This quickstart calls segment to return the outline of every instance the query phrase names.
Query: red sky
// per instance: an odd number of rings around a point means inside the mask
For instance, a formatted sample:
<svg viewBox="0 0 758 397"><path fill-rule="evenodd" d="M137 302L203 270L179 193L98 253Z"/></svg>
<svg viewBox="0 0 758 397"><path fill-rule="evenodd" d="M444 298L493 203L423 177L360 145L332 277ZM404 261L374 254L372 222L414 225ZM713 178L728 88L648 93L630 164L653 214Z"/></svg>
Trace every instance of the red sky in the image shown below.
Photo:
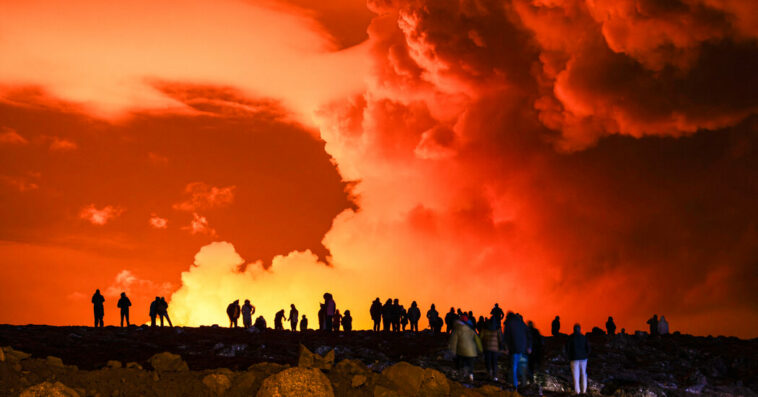
<svg viewBox="0 0 758 397"><path fill-rule="evenodd" d="M189 325L225 323L224 306L235 299L250 299L266 317L294 302L315 323L319 296L330 290L341 309L350 309L359 328L368 326L368 306L375 297L418 301L422 308L460 306L485 315L495 301L546 328L556 313L568 324L600 325L612 314L620 328L641 329L651 314L666 315L673 329L696 334L758 336L758 100L758 5L738 0L619 1L535 0L438 2L433 0L309 1L136 1L121 4L79 0L61 4L47 1L9 2L0 16L0 274L0 323L91 324L90 296L97 287L106 293L106 324L117 324L116 296L124 289L134 301L133 320L146 322L148 302L156 295L167 296L174 321Z"/></svg>

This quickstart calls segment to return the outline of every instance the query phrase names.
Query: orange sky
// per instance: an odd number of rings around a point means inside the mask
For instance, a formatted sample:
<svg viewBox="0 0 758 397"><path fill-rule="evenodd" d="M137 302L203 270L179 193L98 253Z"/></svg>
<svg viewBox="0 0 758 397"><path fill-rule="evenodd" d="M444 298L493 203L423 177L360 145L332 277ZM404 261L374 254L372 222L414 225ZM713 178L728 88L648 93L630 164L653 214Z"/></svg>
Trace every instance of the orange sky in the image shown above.
<svg viewBox="0 0 758 397"><path fill-rule="evenodd" d="M133 320L146 322L148 302L156 295L167 296L174 321L189 325L225 323L224 307L233 300L250 298L271 323L273 313L294 303L315 323L319 296L330 290L340 309L351 309L359 329L368 326L368 306L375 297L418 301L422 308L460 306L484 315L495 301L546 328L554 315L592 327L613 314L620 328L641 329L652 313L665 314L676 331L758 337L758 206L758 75L758 6L737 0L625 0L616 2L527 0L459 2L425 0L308 2L304 1L136 1L121 4L79 0L61 4L49 1L5 2L0 19L0 298L0 323L91 324L90 296L97 287L106 293L106 324L117 324L116 296L125 289L133 300Z"/></svg>

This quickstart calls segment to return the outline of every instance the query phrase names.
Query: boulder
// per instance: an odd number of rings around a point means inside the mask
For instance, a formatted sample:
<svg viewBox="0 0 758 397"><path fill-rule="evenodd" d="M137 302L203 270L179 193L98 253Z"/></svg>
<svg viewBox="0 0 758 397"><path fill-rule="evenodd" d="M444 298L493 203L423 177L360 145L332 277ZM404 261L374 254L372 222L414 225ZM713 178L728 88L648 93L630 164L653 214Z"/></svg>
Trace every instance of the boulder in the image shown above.
<svg viewBox="0 0 758 397"><path fill-rule="evenodd" d="M59 382L52 383L48 382L44 382L30 387L21 392L20 397L80 397L79 393Z"/></svg>
<svg viewBox="0 0 758 397"><path fill-rule="evenodd" d="M359 387L365 384L367 380L366 376L361 374L357 374L352 377L351 381L351 385L354 389L355 388Z"/></svg>
<svg viewBox="0 0 758 397"><path fill-rule="evenodd" d="M13 362L17 362L31 357L31 355L27 353L21 351L15 350L11 347L3 347L2 350L4 350L6 360Z"/></svg>
<svg viewBox="0 0 758 397"><path fill-rule="evenodd" d="M215 395L220 396L231 387L231 383L230 378L223 374L216 373L214 374L210 374L206 376L202 379L202 383L212 391Z"/></svg>
<svg viewBox="0 0 758 397"><path fill-rule="evenodd" d="M126 368L133 369L142 370L143 368L141 365L135 362L130 362L126 364Z"/></svg>
<svg viewBox="0 0 758 397"><path fill-rule="evenodd" d="M317 397L322 396L334 396L333 388L329 380L320 370L312 368L293 367L280 372L265 379L257 394L258 397L264 397L311 396Z"/></svg>
<svg viewBox="0 0 758 397"><path fill-rule="evenodd" d="M181 372L189 370L187 363L178 355L167 352L163 352L154 355L148 360L155 371L160 372Z"/></svg>
<svg viewBox="0 0 758 397"><path fill-rule="evenodd" d="M376 385L374 389L373 394L374 397L398 397L401 395L396 391L380 385Z"/></svg>
<svg viewBox="0 0 758 397"><path fill-rule="evenodd" d="M47 356L46 361L46 362L49 366L59 368L63 368L65 367L61 359L57 357L51 356Z"/></svg>
<svg viewBox="0 0 758 397"><path fill-rule="evenodd" d="M122 365L120 361L113 360L109 360L108 362L107 360L106 367L108 368L115 369L122 368Z"/></svg>
<svg viewBox="0 0 758 397"><path fill-rule="evenodd" d="M438 371L433 369L424 369L420 367L414 366L406 362L400 362L389 367L382 371L382 375L392 382L397 388L400 393L405 396L431 396L448 395L450 392L450 385L445 375Z"/></svg>
<svg viewBox="0 0 758 397"><path fill-rule="evenodd" d="M330 350L325 354L323 356L312 352L303 345L301 343L300 348L300 353L298 361L298 367L322 369L330 370L334 364L334 359L335 355L334 350Z"/></svg>

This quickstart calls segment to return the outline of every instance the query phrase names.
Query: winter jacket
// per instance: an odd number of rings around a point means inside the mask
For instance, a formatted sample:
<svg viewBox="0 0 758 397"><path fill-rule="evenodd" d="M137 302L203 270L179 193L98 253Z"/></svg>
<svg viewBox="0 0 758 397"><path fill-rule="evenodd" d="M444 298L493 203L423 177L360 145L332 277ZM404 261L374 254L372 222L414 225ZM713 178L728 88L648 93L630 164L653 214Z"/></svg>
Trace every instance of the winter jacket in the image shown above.
<svg viewBox="0 0 758 397"><path fill-rule="evenodd" d="M591 350L588 342L586 336L580 333L574 333L570 335L566 345L566 350L568 357L570 361L583 360L587 359L589 354Z"/></svg>
<svg viewBox="0 0 758 397"><path fill-rule="evenodd" d="M512 316L512 320L506 319L506 323L504 339L510 354L526 354L529 347L528 329L522 320L516 316Z"/></svg>
<svg viewBox="0 0 758 397"><path fill-rule="evenodd" d="M499 329L491 330L486 328L481 331L481 339L483 346L484 350L489 351L500 351L500 342L502 335Z"/></svg>
<svg viewBox="0 0 758 397"><path fill-rule="evenodd" d="M411 322L415 322L419 321L421 313L418 307L410 307L408 311L408 317Z"/></svg>
<svg viewBox="0 0 758 397"><path fill-rule="evenodd" d="M123 311L127 311L131 305L131 303L128 297L121 297L118 302L117 306Z"/></svg>
<svg viewBox="0 0 758 397"><path fill-rule="evenodd" d="M475 357L483 351L481 341L473 329L464 323L458 320L455 324L455 328L449 340L449 350L459 356L466 357Z"/></svg>

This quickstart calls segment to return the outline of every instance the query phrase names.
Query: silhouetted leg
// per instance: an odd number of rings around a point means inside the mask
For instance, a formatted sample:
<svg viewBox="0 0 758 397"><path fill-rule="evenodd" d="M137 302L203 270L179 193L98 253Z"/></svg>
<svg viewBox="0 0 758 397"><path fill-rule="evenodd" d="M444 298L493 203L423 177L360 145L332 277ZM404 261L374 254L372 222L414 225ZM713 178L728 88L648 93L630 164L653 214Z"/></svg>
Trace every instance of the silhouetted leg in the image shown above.
<svg viewBox="0 0 758 397"><path fill-rule="evenodd" d="M129 313L128 309L127 311L126 309L125 315L127 327L130 326Z"/></svg>

